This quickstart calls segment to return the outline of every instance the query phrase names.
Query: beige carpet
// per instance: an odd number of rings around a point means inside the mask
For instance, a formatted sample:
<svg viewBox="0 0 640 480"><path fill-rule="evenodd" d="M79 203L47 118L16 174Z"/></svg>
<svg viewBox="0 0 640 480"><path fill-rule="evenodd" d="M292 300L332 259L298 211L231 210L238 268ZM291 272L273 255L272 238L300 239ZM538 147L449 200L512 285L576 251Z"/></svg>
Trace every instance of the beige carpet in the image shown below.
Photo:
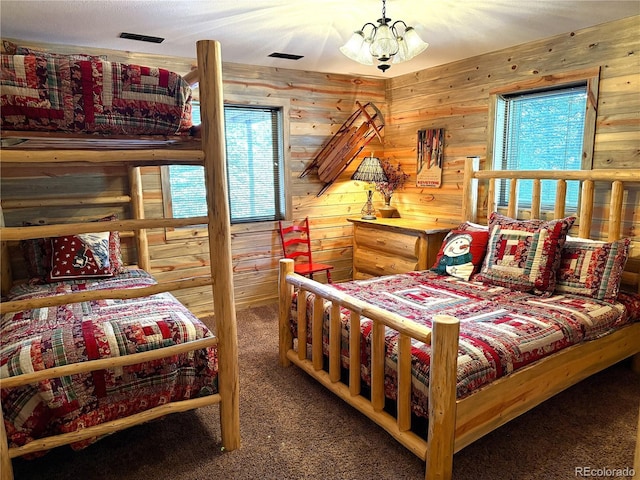
<svg viewBox="0 0 640 480"><path fill-rule="evenodd" d="M424 464L365 417L342 402L295 367L284 369L277 364L277 318L275 305L238 312L239 322L242 448L232 452L221 452L217 406L169 416L165 419L119 432L79 452L63 446L35 460L14 459L14 472L16 480L39 479L99 480L106 479L147 480L247 479L424 479ZM454 480L537 480L578 478L576 468L632 468L640 397L640 378L624 363L595 375L481 439L457 454L454 459Z"/></svg>

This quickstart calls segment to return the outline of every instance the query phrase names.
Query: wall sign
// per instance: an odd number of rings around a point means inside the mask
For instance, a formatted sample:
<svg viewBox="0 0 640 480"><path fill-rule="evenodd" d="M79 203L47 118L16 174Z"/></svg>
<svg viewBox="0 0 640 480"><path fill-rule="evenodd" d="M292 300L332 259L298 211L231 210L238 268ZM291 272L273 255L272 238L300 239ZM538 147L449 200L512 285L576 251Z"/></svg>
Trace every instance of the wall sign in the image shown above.
<svg viewBox="0 0 640 480"><path fill-rule="evenodd" d="M416 187L440 187L442 180L442 170L444 139L444 128L438 129L422 129L417 132L417 172Z"/></svg>

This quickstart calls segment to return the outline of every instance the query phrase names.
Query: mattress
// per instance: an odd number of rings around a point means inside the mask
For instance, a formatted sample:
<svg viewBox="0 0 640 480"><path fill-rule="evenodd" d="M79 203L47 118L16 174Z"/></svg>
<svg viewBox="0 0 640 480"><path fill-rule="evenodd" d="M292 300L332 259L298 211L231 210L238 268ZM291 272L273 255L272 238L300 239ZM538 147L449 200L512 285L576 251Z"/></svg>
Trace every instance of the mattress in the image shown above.
<svg viewBox="0 0 640 480"><path fill-rule="evenodd" d="M214 335L208 328L168 292L147 297L127 300L99 300L6 314L0 320L0 377L5 378L25 373L83 361L120 356L157 349ZM217 356L214 347L135 365L68 376L39 382L30 386L2 389L2 408L10 446L20 446L33 439L73 431L131 415L173 401L184 400L217 392ZM77 280L32 286L23 285L12 290L11 300L19 300L75 292L114 288L122 289L150 286L156 281L144 271L133 270L102 280ZM86 446L90 440L73 444L74 449Z"/></svg>
<svg viewBox="0 0 640 480"><path fill-rule="evenodd" d="M575 295L557 295L545 297L475 282L466 282L450 276L441 276L429 271L420 271L337 284L332 286L352 296L430 327L435 314L453 315L460 320L460 327L457 378L457 397L462 398L493 381L546 356L575 344L604 336L630 322L630 317L624 304L605 302ZM427 400L431 346L413 339L412 344L412 409L417 416L426 417L428 410ZM386 397L395 401L397 388L397 331L386 328L385 393ZM371 384L370 356L371 352L372 322L364 317L360 324L361 344L361 377L367 385ZM349 310L341 309L342 331L341 362L343 368L349 368ZM330 307L327 301L323 330L323 354L328 355L328 322ZM307 299L308 336L307 346L310 355L311 331L311 320L314 296L310 294ZM297 339L297 297L293 303L290 322L293 334Z"/></svg>
<svg viewBox="0 0 640 480"><path fill-rule="evenodd" d="M41 52L27 55L2 55L0 61L0 89L1 129L6 130L34 131L120 135L174 135L187 132L191 126L191 89L181 76L165 69L107 61L94 56L45 54Z"/></svg>

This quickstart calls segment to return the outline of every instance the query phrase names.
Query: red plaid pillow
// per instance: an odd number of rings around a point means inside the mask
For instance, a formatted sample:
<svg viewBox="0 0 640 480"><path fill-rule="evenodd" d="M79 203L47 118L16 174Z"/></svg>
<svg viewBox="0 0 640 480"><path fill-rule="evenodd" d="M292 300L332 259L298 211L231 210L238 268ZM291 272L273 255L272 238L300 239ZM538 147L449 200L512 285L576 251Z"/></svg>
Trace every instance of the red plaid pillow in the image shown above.
<svg viewBox="0 0 640 480"><path fill-rule="evenodd" d="M537 294L550 294L554 291L556 282L556 272L568 231L575 221L575 216L550 221L536 220L523 221L506 217L495 212L490 215L489 228L489 238L486 256L481 270L476 279L483 282L522 291L530 291Z"/></svg>
<svg viewBox="0 0 640 480"><path fill-rule="evenodd" d="M629 252L630 239L626 238L612 242L601 242L578 239L570 239L565 243L557 276L556 291L581 295L605 301L614 301L618 295L623 271L628 258Z"/></svg>

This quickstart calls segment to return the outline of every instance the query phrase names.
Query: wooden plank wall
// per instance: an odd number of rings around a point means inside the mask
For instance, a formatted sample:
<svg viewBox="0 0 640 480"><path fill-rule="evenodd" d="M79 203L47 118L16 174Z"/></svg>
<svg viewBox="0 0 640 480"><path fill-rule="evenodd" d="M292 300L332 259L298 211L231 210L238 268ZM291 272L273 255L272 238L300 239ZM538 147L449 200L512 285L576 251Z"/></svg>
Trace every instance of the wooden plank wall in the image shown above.
<svg viewBox="0 0 640 480"><path fill-rule="evenodd" d="M225 99L234 103L281 104L287 110L288 138L286 142L289 217L298 219L308 215L312 223L314 259L335 265L334 281L350 280L352 230L346 218L358 215L366 197L362 187L349 179L358 162L353 163L321 197L315 197L321 185L313 173L300 180L299 174L354 110L355 101L372 101L385 113L384 146L372 143L366 150L400 163L404 171L411 174L408 186L394 195L393 203L404 217L450 222L459 220L463 158L474 154L485 160L489 89L535 76L601 66L601 75L595 153L595 168L624 168L640 164L640 138L637 133L640 122L640 41L636 33L640 17L633 17L386 80L224 63ZM281 254L276 222L232 226L235 293L238 308L277 301L277 262ZM196 275L206 270L207 257L206 244L197 231L188 232L187 238L152 229L149 233L152 273L160 278L176 278ZM416 130L437 127L446 129L443 184L439 189L415 188ZM193 59L144 55L127 52L95 51L81 47L53 47L62 52L106 53L110 60L156 65L187 73L194 63ZM148 218L163 216L160 172L158 168L144 168L143 175L145 213ZM638 206L625 223L625 233L635 238L632 260L640 266L640 194L635 190L627 194L627 201ZM206 289L179 292L178 297L197 313L204 313ZM122 178L99 193L106 195L129 194L124 170ZM74 185L79 179L68 172L68 183ZM383 205L382 199L377 193L373 200L378 207ZM597 198L598 205L604 205L609 199ZM93 173L110 177L114 171ZM38 212L29 212L30 217L38 217Z"/></svg>

